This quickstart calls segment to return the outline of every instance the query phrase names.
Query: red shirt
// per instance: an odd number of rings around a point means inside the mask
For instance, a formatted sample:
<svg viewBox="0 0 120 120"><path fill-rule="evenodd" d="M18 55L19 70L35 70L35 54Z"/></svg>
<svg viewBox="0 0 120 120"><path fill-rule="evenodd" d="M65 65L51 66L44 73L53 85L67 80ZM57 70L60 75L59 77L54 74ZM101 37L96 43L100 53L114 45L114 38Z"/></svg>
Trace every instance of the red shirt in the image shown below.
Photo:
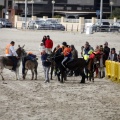
<svg viewBox="0 0 120 120"><path fill-rule="evenodd" d="M47 39L45 42L45 48L52 48L53 46L53 41L51 39Z"/></svg>

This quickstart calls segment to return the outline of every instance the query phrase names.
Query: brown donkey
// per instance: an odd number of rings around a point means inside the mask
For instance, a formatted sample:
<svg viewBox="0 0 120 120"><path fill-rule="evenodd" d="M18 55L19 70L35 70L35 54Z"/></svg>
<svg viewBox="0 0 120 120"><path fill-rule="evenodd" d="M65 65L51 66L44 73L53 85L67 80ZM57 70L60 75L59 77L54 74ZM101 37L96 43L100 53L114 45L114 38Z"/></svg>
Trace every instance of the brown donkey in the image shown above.
<svg viewBox="0 0 120 120"><path fill-rule="evenodd" d="M31 70L32 76L31 80L33 80L34 79L34 75L35 73L35 80L37 80L37 70L38 64L37 60L31 61L33 60L27 60L25 64L25 74L23 75L23 79L25 79L27 74L28 70Z"/></svg>

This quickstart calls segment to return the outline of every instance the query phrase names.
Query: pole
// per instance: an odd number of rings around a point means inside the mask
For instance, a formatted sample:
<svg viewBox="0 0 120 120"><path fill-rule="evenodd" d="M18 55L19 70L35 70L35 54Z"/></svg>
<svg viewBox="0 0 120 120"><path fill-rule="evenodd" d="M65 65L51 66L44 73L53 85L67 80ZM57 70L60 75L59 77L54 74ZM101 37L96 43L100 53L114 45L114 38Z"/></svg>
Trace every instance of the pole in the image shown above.
<svg viewBox="0 0 120 120"><path fill-rule="evenodd" d="M32 17L33 15L33 0L32 1Z"/></svg>
<svg viewBox="0 0 120 120"><path fill-rule="evenodd" d="M111 19L112 17L112 4L111 6Z"/></svg>
<svg viewBox="0 0 120 120"><path fill-rule="evenodd" d="M52 19L54 16L54 3L51 4L53 4L52 13Z"/></svg>
<svg viewBox="0 0 120 120"><path fill-rule="evenodd" d="M5 15L5 19L7 19L7 15L8 9L8 0L6 0L6 6Z"/></svg>
<svg viewBox="0 0 120 120"><path fill-rule="evenodd" d="M25 30L27 27L27 0L25 0Z"/></svg>
<svg viewBox="0 0 120 120"><path fill-rule="evenodd" d="M103 9L103 0L101 0L100 7L100 26L102 22Z"/></svg>

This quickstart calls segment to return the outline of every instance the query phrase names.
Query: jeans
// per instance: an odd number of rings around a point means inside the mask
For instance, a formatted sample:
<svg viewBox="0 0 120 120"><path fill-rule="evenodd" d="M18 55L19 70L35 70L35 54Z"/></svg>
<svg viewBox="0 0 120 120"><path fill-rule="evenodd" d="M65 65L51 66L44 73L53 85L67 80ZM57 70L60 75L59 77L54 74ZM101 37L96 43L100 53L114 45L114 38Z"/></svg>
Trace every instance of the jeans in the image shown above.
<svg viewBox="0 0 120 120"><path fill-rule="evenodd" d="M12 60L13 64L13 66L12 70L16 70L18 60L17 59L15 56L8 56L8 58Z"/></svg>
<svg viewBox="0 0 120 120"><path fill-rule="evenodd" d="M66 64L67 61L69 61L69 57L64 57L63 61L62 62L63 67L66 68L65 64Z"/></svg>
<svg viewBox="0 0 120 120"><path fill-rule="evenodd" d="M49 79L49 74L50 66L47 67L43 66L45 79L45 82L50 82Z"/></svg>

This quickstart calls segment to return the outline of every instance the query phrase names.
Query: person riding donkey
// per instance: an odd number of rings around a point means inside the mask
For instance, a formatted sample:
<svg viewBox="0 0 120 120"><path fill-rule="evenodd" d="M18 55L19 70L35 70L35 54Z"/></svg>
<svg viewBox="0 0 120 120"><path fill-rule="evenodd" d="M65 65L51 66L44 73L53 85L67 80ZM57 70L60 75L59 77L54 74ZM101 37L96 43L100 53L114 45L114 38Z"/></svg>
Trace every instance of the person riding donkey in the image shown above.
<svg viewBox="0 0 120 120"><path fill-rule="evenodd" d="M13 66L12 70L15 71L16 71L16 70L18 59L19 58L14 48L15 42L13 41L11 41L11 43L7 45L5 50L5 54L8 58L12 60L13 64Z"/></svg>
<svg viewBox="0 0 120 120"><path fill-rule="evenodd" d="M64 48L62 53L64 56L64 58L62 62L63 67L67 70L66 65L66 63L70 60L72 56L71 52L71 48L68 46L66 42L63 42L62 44Z"/></svg>

